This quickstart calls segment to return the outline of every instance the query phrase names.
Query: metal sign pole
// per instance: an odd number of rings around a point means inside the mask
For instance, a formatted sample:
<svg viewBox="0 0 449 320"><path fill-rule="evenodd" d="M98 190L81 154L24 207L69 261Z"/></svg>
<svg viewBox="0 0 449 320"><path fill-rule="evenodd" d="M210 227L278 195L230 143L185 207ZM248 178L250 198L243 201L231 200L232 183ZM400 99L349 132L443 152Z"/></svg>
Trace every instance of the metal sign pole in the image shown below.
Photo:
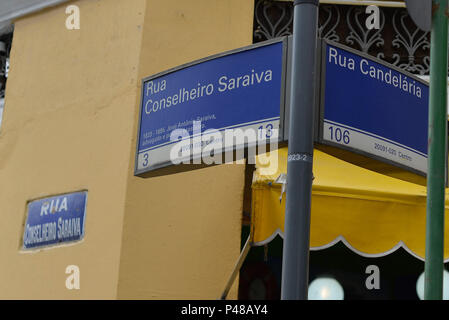
<svg viewBox="0 0 449 320"><path fill-rule="evenodd" d="M308 291L309 252L310 232L310 218L312 179L314 104L316 69L315 70L316 58L318 10L319 0L294 0L293 54L291 79L292 83L290 113L287 174L286 212L284 233L282 279L281 300L306 300Z"/></svg>
<svg viewBox="0 0 449 320"><path fill-rule="evenodd" d="M446 14L448 0L433 0L433 14L431 36L430 83L429 118L429 136L428 167L427 200L426 233L425 272L425 300L441 300L443 293L444 244L445 185L446 175L445 168L447 153L447 90L448 56L448 23Z"/></svg>

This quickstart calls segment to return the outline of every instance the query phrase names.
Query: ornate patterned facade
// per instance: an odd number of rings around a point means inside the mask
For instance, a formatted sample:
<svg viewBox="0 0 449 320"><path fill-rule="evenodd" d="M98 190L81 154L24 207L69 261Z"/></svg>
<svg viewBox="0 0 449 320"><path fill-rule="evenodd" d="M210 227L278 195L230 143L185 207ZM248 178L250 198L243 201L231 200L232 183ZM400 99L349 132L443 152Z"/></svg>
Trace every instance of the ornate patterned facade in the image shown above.
<svg viewBox="0 0 449 320"><path fill-rule="evenodd" d="M405 8L380 7L380 29L368 30L365 25L365 21L368 16L365 12L365 6L321 4L319 14L319 37L335 41L377 57L412 73L423 75L429 74L430 34L419 30L409 17ZM254 24L253 43L291 34L293 25L293 7L292 2L268 0L255 0ZM7 64L12 38L12 32L0 35L0 98L4 97L7 72Z"/></svg>
<svg viewBox="0 0 449 320"><path fill-rule="evenodd" d="M422 75L428 75L430 66L430 33L419 30L409 16L405 8L380 7L380 28L370 30L364 25L369 14L365 13L366 6L320 4L319 17L319 37L338 42L345 45L372 55L412 73ZM253 43L291 34L293 25L293 7L292 2L265 0L256 0L255 5Z"/></svg>

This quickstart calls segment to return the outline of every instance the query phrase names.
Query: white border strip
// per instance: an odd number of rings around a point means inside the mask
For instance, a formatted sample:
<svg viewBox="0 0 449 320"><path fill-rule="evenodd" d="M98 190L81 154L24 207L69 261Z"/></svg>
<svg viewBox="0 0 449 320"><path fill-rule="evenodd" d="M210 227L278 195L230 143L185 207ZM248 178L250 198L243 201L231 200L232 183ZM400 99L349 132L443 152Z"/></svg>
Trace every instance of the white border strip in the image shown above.
<svg viewBox="0 0 449 320"><path fill-rule="evenodd" d="M325 118L324 121L330 124L331 124L345 128L345 127L354 131L359 131L359 132L391 143L413 152L422 156L427 157L427 155L422 152L408 146L402 144L393 140L386 138L370 132L357 128L344 124L330 120L329 120ZM328 141L335 142L334 140L330 140L330 137Z"/></svg>
<svg viewBox="0 0 449 320"><path fill-rule="evenodd" d="M406 148L402 147L397 143L392 143L388 142L388 139L376 138L375 135L362 133L357 130L348 129L351 127L342 126L335 124L329 124L325 119L323 127L324 128L323 141L327 141L339 145L349 147L353 149L362 151L368 154L384 159L419 171L425 173L427 172L427 157L411 148ZM340 141L336 140L336 130L334 130L334 138L333 140L329 129L333 127L334 129L341 128L341 137ZM347 133L350 141L346 144L343 138L343 133Z"/></svg>
<svg viewBox="0 0 449 320"><path fill-rule="evenodd" d="M231 129L234 128L239 129L239 128L243 130L244 127L253 124L262 124L268 121L277 120L281 121L279 116L275 117L269 118L264 119L251 121L252 122L241 123L225 127L218 129L213 128L209 128L209 130L216 130L220 132L221 132L227 129ZM150 150L154 150L174 143L180 142L187 139L191 139L204 135L204 131L200 131L202 132L183 138L176 141L168 141L164 143L150 147L144 149L138 150L138 153L144 153ZM179 128L182 129L188 128L186 127L184 128Z"/></svg>
<svg viewBox="0 0 449 320"><path fill-rule="evenodd" d="M137 169L138 171L156 168L165 163L171 163L171 165L176 165L170 157L172 148L182 145L187 146L191 146L191 144L201 142L203 138L209 136L203 132L194 136L189 136L181 140L171 142L162 146L145 151L139 152L137 156ZM256 133L255 140L249 139L249 137L243 137L244 144L234 143L228 146L225 142L226 138L226 130L215 131L221 136L221 140L216 141L217 145L216 150L220 150L220 154L226 154L234 149L239 150L243 149L245 145L254 147L267 139L259 140L257 138L258 129L261 125L265 126L270 123L273 126L274 134L270 139L278 139L280 123L279 116L270 120L265 120L236 128L241 129L244 133L247 130L252 130ZM204 147L191 149L189 150L187 158L176 158L177 161L187 160L192 163L191 159L200 159L200 163L203 163L203 151ZM196 137L199 141L194 141ZM210 144L208 148L212 148ZM145 154L148 157L145 159ZM219 164L226 164L224 162ZM145 161L147 165L144 165Z"/></svg>
<svg viewBox="0 0 449 320"><path fill-rule="evenodd" d="M359 250L355 248L346 240L344 236L340 235L327 244L322 246L314 247L310 247L310 251L315 251L324 250L329 248L335 245L341 241L345 244L345 246L358 255L368 258L376 258L383 257L395 252L400 248L402 248L411 255L421 261L425 261L425 259L417 255L411 250L407 246L402 240L400 241L393 247L391 249L381 253L371 254L366 253ZM262 246L267 244L272 241L275 237L279 235L282 239L284 238L283 233L280 229L276 229L273 234L263 241L259 242L253 242L251 246ZM443 261L445 263L449 262L449 257Z"/></svg>

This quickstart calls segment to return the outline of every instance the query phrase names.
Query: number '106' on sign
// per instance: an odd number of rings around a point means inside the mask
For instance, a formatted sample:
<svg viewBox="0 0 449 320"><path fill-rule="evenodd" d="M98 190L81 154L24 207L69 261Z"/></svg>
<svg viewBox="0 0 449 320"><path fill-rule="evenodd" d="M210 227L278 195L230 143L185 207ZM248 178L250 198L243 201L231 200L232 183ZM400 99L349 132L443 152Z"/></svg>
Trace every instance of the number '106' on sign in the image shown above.
<svg viewBox="0 0 449 320"><path fill-rule="evenodd" d="M328 129L330 134L330 139L339 143L343 142L345 144L349 144L350 142L350 132L347 130L342 129L337 127L336 129L334 126L330 126Z"/></svg>

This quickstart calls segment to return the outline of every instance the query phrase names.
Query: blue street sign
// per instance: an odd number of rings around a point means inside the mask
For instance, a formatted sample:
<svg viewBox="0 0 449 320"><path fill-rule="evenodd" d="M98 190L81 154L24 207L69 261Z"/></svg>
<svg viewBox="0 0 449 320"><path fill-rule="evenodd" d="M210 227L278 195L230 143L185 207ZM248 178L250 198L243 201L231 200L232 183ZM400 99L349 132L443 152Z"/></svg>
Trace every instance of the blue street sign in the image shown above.
<svg viewBox="0 0 449 320"><path fill-rule="evenodd" d="M284 88L286 49L286 38L255 45L224 53L198 61L143 79L141 97L135 173L136 175L173 164L171 153L173 147L181 141L188 141L185 148L192 150L187 157L191 159L201 155L201 148L205 146L205 141L200 138L195 145L195 138L215 130L224 136L223 132L228 129L254 130L257 134L263 128L267 138L274 139L270 134L279 130L284 106ZM232 150L245 148L243 143L233 143ZM175 133L182 129L188 134L179 136ZM216 138L213 143L223 143ZM249 137L245 144L253 142Z"/></svg>
<svg viewBox="0 0 449 320"><path fill-rule="evenodd" d="M87 191L49 197L29 202L27 208L27 216L23 238L23 249L30 249L43 247L81 240L84 235L84 227L87 196Z"/></svg>
<svg viewBox="0 0 449 320"><path fill-rule="evenodd" d="M332 43L325 43L322 66L323 74L321 93L321 125L320 142L359 153L412 171L424 175L427 171L428 108L429 94L429 88L427 83L415 76L379 60L351 49Z"/></svg>

